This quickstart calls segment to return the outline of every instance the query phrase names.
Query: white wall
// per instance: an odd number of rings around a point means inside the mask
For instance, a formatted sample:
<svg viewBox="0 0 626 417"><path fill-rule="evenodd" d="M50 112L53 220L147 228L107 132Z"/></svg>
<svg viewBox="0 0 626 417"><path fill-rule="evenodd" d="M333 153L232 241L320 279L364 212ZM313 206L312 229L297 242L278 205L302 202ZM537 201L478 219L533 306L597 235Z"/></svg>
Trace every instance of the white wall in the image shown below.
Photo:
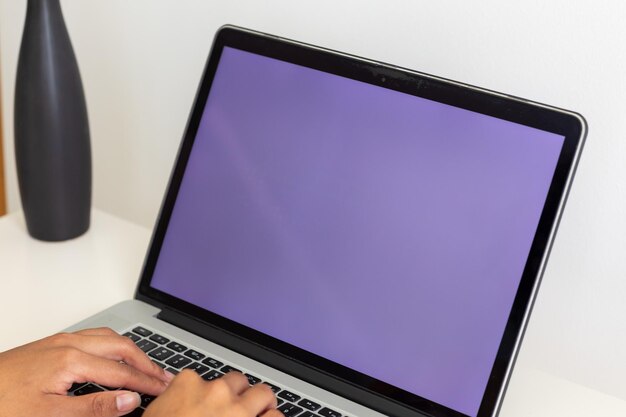
<svg viewBox="0 0 626 417"><path fill-rule="evenodd" d="M526 340L523 356L527 363L626 399L626 278L626 82L626 5L620 1L565 0L483 1L353 0L348 1L238 0L111 0L103 1L67 0L62 3L81 69L88 102L94 154L95 206L149 227L153 223L213 33L223 23L233 23L399 65L579 111L588 118L590 133ZM26 0L0 0L0 49L10 210L19 208L12 153L12 105L16 60Z"/></svg>

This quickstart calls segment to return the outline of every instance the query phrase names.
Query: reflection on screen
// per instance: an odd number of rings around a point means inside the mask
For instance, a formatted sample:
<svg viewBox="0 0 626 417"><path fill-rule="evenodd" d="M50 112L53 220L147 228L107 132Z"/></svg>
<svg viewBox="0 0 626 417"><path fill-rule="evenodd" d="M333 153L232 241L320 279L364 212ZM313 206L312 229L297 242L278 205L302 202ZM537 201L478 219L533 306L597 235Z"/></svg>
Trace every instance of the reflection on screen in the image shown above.
<svg viewBox="0 0 626 417"><path fill-rule="evenodd" d="M471 416L477 413L530 248L564 138L543 131L235 49L225 48L215 77L152 280L152 286L211 311L403 389Z"/></svg>

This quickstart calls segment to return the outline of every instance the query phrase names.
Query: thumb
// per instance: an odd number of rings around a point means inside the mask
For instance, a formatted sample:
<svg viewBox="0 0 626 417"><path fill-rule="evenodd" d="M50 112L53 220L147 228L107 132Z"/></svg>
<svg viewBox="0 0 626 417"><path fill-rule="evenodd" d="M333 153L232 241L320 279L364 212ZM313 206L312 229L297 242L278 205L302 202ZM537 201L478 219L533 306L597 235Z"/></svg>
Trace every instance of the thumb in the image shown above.
<svg viewBox="0 0 626 417"><path fill-rule="evenodd" d="M71 411L68 417L117 417L127 414L132 411L140 405L141 401L139 394L131 391L120 390L118 391L100 392L77 397L66 397L71 403Z"/></svg>

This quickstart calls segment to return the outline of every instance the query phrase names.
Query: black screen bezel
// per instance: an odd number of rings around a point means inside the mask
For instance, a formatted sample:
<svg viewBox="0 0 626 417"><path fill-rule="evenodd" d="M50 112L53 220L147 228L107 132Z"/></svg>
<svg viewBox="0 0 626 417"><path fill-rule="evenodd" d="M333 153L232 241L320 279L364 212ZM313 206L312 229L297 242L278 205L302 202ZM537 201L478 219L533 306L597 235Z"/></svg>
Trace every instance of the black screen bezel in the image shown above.
<svg viewBox="0 0 626 417"><path fill-rule="evenodd" d="M437 417L462 417L466 415L350 369L210 312L151 287L150 283L205 105L223 48L227 46L297 64L488 115L565 136L563 146L531 249L477 417L493 416L502 387L506 382L533 298L551 241L586 132L585 120L576 114L431 76L244 29L225 25L216 35L196 96L148 252L136 294L137 299L193 316L211 325L266 347L273 351L331 375L363 389L365 395L378 395L399 403L417 411Z"/></svg>

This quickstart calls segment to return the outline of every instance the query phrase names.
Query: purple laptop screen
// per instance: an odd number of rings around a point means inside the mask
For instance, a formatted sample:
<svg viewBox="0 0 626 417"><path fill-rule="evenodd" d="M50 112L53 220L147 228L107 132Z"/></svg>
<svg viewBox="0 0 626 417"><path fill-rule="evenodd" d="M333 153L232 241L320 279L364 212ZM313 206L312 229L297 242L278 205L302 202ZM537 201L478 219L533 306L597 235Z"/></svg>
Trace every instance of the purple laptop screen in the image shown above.
<svg viewBox="0 0 626 417"><path fill-rule="evenodd" d="M226 47L222 54L150 285L157 289L316 354L470 416L477 414L565 138L551 133L281 61Z"/></svg>

